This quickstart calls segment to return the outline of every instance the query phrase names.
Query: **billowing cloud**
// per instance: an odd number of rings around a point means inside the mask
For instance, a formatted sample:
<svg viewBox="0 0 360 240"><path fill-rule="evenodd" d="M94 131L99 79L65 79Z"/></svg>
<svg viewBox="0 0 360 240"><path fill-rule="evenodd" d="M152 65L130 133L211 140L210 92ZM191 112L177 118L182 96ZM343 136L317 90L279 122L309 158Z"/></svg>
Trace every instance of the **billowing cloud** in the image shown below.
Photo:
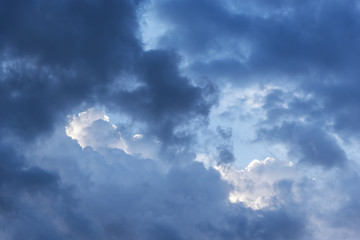
<svg viewBox="0 0 360 240"><path fill-rule="evenodd" d="M69 123L66 127L66 134L73 139L78 141L79 145L83 148L88 146L96 149L106 147L117 148L122 150L127 151L127 146L124 140L121 135L121 133L117 131L117 127L109 122L109 118L104 111L100 111L92 108L84 112L78 114L78 116L74 116L70 117Z"/></svg>
<svg viewBox="0 0 360 240"><path fill-rule="evenodd" d="M267 1L263 0L245 1L132 0L116 1L85 0L73 1L2 0L0 7L0 239L8 240L39 239L159 239L330 240L335 239L354 240L359 238L360 208L358 203L360 178L359 157L359 89L360 3L354 0L336 1Z"/></svg>
<svg viewBox="0 0 360 240"><path fill-rule="evenodd" d="M281 199L278 199L280 202L276 202L276 198L278 195L276 187L282 181L294 181L297 176L292 162L281 161L270 158L268 158L263 161L254 160L243 170L239 170L235 168L230 168L223 165L223 166L218 167L220 173L225 180L234 186L234 190L230 194L228 199L232 202L243 202L245 205L254 209L259 209L276 206L277 204L281 204Z"/></svg>
<svg viewBox="0 0 360 240"><path fill-rule="evenodd" d="M347 159L345 153L337 143L335 139L319 129L305 124L289 122L285 122L279 127L275 127L269 130L267 129L263 129L259 131L259 139L264 138L269 141L275 142L280 141L289 146L290 155L296 156L301 162L314 164L326 167L338 166L342 166Z"/></svg>

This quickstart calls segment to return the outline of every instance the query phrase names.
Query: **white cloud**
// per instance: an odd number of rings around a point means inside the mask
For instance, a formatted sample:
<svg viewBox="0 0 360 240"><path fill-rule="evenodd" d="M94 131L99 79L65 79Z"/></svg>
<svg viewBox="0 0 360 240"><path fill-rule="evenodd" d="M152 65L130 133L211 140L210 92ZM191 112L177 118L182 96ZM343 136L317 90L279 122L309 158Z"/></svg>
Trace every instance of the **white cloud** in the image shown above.
<svg viewBox="0 0 360 240"><path fill-rule="evenodd" d="M201 154L197 154L195 161L203 162L206 168L212 167L220 173L223 180L233 186L233 190L229 194L229 200L234 203L241 202L246 206L255 210L273 207L273 199L277 196L276 183L283 180L296 180L298 175L294 165L291 161L279 160L272 158L267 158L262 161L256 159L249 163L249 165L244 169L237 169L236 167L226 164L216 165L216 162L211 155Z"/></svg>
<svg viewBox="0 0 360 240"><path fill-rule="evenodd" d="M143 138L144 136L141 134L136 134L131 138L134 140L138 140Z"/></svg>
<svg viewBox="0 0 360 240"><path fill-rule="evenodd" d="M127 151L127 145L122 137L120 133L115 125L110 123L110 120L103 110L99 110L91 108L86 111L73 116L69 117L69 122L65 129L68 136L77 141L82 148L89 147L96 149L107 147L110 148L117 148L122 150Z"/></svg>
<svg viewBox="0 0 360 240"><path fill-rule="evenodd" d="M232 202L243 202L248 207L255 209L261 209L267 207L272 207L273 203L273 199L277 194L274 185L276 182L287 179L296 179L296 172L292 162L279 160L272 158L266 158L264 161L254 160L243 170L239 170L233 167L222 165L214 167L221 173L222 178L232 185L234 189L229 196L229 200Z"/></svg>

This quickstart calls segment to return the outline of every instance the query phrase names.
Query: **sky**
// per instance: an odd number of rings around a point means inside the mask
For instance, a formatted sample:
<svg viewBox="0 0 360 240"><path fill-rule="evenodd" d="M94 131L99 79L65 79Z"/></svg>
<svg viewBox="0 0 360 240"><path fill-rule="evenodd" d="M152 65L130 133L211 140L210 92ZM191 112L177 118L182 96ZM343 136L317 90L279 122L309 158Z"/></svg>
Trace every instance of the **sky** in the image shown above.
<svg viewBox="0 0 360 240"><path fill-rule="evenodd" d="M360 134L360 0L251 0L106 0L0 0L0 240L132 239L149 240L340 240L358 240L360 236Z"/></svg>

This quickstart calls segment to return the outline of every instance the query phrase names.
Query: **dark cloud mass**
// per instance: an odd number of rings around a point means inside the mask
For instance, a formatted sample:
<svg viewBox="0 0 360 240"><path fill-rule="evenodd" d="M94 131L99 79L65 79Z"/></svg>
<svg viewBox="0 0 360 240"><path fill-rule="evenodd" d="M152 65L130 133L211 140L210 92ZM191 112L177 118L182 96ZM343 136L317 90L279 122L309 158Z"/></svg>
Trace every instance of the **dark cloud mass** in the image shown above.
<svg viewBox="0 0 360 240"><path fill-rule="evenodd" d="M128 1L114 2L90 1L1 1L0 30L1 64L2 64L1 83L2 125L5 130L12 129L18 132L20 136L33 137L44 131L50 129L59 111L63 111L87 100L113 78L115 74L123 69L131 68L133 60L140 51L139 43L136 38L136 32L135 3Z"/></svg>
<svg viewBox="0 0 360 240"><path fill-rule="evenodd" d="M133 0L60 0L0 0L0 239L8 240L39 239L147 239L281 240L294 239L305 240L359 239L360 207L358 203L360 178L358 151L360 120L359 104L360 4L357 0L302 1L266 0L245 1ZM264 161L248 159L247 166L240 170L239 151L259 151L258 156L264 156L260 144L275 146L276 152L285 149L284 160L267 155ZM255 135L255 141L245 141L245 135Z"/></svg>
<svg viewBox="0 0 360 240"><path fill-rule="evenodd" d="M330 136L319 126L315 126L290 122L284 122L281 126L268 129L260 129L258 138L260 139L265 138L265 140L273 142L281 141L288 145L290 149L290 153L293 154L299 158L301 162L314 164L326 167L332 167L336 165L343 165L347 159L345 153L338 145L335 139Z"/></svg>
<svg viewBox="0 0 360 240"><path fill-rule="evenodd" d="M190 83L190 80L180 74L178 69L179 59L174 53L160 50L151 50L143 53L136 67L136 75L144 84L132 91L126 91L122 90L114 92L105 96L106 101L114 109L119 109L128 113L136 120L140 120L144 119L149 128L150 133L156 136L167 145L173 144L178 145L190 140L190 136L185 132L175 133L176 129L189 121L193 121L197 118L205 119L209 113L210 108L216 99L216 89L210 82L202 87L195 86Z"/></svg>
<svg viewBox="0 0 360 240"><path fill-rule="evenodd" d="M289 86L294 90L286 89L286 96L278 96L281 106L273 102L276 93L270 92L264 105L268 118L268 122L303 118L311 123L311 128L318 128L327 125L337 134L341 135L345 141L349 138L359 138L354 132L359 128L358 113L354 108L360 100L357 96L359 68L360 40L359 3L355 1L303 1L299 3L295 1L250 1L198 1L194 4L187 1L164 1L153 2L153 8L157 21L164 20L170 22L169 31L157 36L157 46L167 49L175 49L187 58L188 64L185 70L192 76L212 77L221 84L226 82L236 86L247 86L255 84ZM293 96L297 93L310 97ZM339 148L334 141L332 147ZM299 145L296 141L290 144ZM290 140L286 138L282 138L286 142ZM326 152L318 154L326 156ZM339 163L344 160L340 156ZM329 137L321 136L325 140ZM327 145L326 140L322 145ZM302 155L308 155L305 151Z"/></svg>

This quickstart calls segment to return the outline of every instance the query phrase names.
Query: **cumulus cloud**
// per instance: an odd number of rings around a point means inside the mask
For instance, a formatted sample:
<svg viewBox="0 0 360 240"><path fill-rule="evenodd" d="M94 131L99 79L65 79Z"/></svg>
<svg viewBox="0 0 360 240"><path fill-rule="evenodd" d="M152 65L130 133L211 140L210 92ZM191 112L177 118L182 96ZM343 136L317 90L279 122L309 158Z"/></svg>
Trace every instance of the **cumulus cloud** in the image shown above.
<svg viewBox="0 0 360 240"><path fill-rule="evenodd" d="M277 196L276 189L276 184L282 181L290 180L291 181L295 180L296 176L296 172L294 169L293 162L281 161L270 158L268 158L263 161L254 160L243 170L239 170L232 168L228 168L221 166L219 169L223 178L234 186L234 190L230 194L229 199L233 202L243 202L245 205L254 209L261 209L267 207L272 207L278 203L274 202L274 198Z"/></svg>
<svg viewBox="0 0 360 240"><path fill-rule="evenodd" d="M229 165L225 162L220 164L214 161L213 157L209 155L199 154L195 160L203 163L209 168L214 168L221 174L221 178L227 182L232 187L228 197L230 202L237 203L242 203L246 206L255 210L266 208L273 209L278 207L282 204L283 199L277 199L279 196L278 185L287 181L291 182L298 181L303 177L302 173L296 169L293 162L284 160L277 160L273 158L267 158L262 161L256 159L250 162L245 169L239 169L238 167Z"/></svg>
<svg viewBox="0 0 360 240"><path fill-rule="evenodd" d="M121 136L121 133L117 131L117 127L109 122L109 117L102 111L91 108L84 112L79 113L78 116L72 115L74 116L70 117L69 123L66 127L66 134L73 139L78 141L79 145L83 148L89 146L95 149L101 148L103 147L118 148L122 150L127 151L127 146L124 140Z"/></svg>
<svg viewBox="0 0 360 240"><path fill-rule="evenodd" d="M322 132L316 132L325 140L324 145L328 144L326 134L328 130L334 132L345 140L351 138L358 138L353 132L359 128L356 104L359 100L355 93L359 87L355 79L358 74L359 31L360 25L357 17L359 9L357 2L351 0L340 3L336 1L305 1L300 5L293 1L275 1L269 4L262 1L199 1L195 4L191 4L187 1L166 1L149 2L148 11L152 17L145 19L150 25L159 22L167 23L157 35L153 35L152 42L156 42L156 46L167 49L175 49L185 58L184 71L191 76L198 76L211 79L221 85L225 82L241 90L245 87L272 85L276 87L277 91L268 91L263 107L270 121L294 120L307 121L311 129L328 127ZM339 159L345 159L338 154ZM292 145L299 144L294 141ZM182 17L186 13L186 18Z"/></svg>
<svg viewBox="0 0 360 240"><path fill-rule="evenodd" d="M358 142L360 125L358 84L360 39L359 4L356 0L336 1L266 1L262 0L246 1L131 0L117 1L84 0L70 1L2 0L0 6L0 237L5 240L40 239L244 239L267 240L296 239L307 240L358 239L360 178Z"/></svg>
<svg viewBox="0 0 360 240"><path fill-rule="evenodd" d="M273 239L286 239L290 233L276 228L282 224L283 219L287 219L289 228L296 232L295 239L304 234L304 224L299 217L282 209L265 210L258 213L257 217L252 216L252 212L241 205L232 205L228 198L231 187L226 181L222 180L220 172L212 167L206 169L200 162L190 162L182 166L174 165L169 168L163 168L161 162L129 155L120 150L109 148L96 151L91 148L83 149L73 140L60 131L51 138L45 138L30 148L25 158L30 160L36 157L36 165L41 166L44 172L59 172L58 184L62 187L55 192L54 198L58 201L47 203L49 208L55 208L51 215L39 214L50 228L42 231L34 230L41 226L41 222L33 224L33 231L25 230L29 236L57 236L62 240L66 235L82 239L113 238L123 237L148 239L173 238L185 239L194 237L198 239L206 239L212 236L218 239L235 239L241 236L245 239L252 239L258 235L262 238L268 235ZM20 226L7 229L4 233L11 235L25 231L22 227L26 220L18 219ZM30 195L26 201L17 204L16 209L27 209L27 201L33 201L35 196ZM39 205L34 209L38 212L45 211L45 206ZM273 226L264 229L267 220L273 221Z"/></svg>

